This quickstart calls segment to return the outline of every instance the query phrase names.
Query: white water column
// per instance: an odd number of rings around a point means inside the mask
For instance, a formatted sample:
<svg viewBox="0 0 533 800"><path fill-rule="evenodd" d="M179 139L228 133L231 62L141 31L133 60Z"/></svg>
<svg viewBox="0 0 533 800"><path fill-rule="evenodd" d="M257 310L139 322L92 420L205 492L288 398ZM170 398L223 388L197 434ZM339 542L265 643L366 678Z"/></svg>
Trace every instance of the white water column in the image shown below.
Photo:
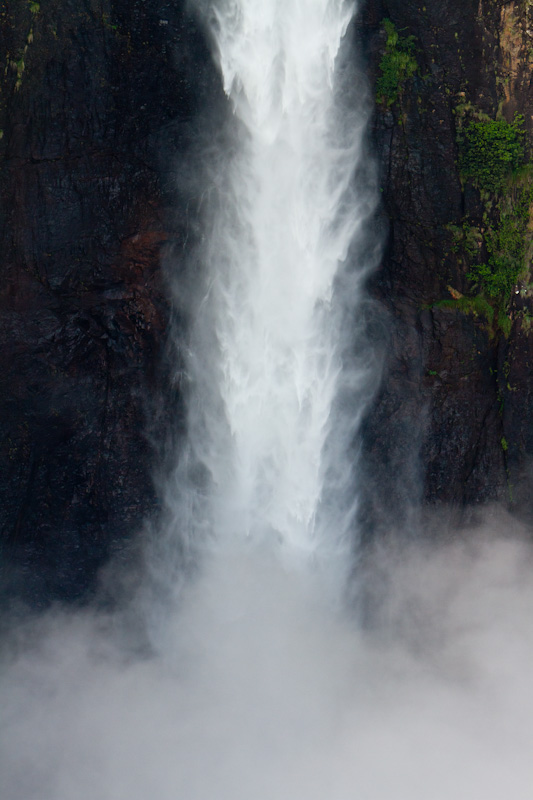
<svg viewBox="0 0 533 800"><path fill-rule="evenodd" d="M212 527L218 541L236 537L279 543L286 554L315 554L320 547L339 550L354 514L320 514L327 505L328 484L349 483L350 461L333 442L335 426L349 436L361 411L355 407L333 412L340 388L356 384L363 377L347 359L342 335L348 321L342 310L348 305L356 314L359 280L345 281L338 301L335 281L347 258L350 245L368 209L354 183L354 171L360 157L363 123L343 109L337 75L342 44L354 11L353 4L335 0L216 0L203 12L213 36L224 87L232 105L235 119L232 147L223 155L218 191L207 221L205 259L210 273L209 288L199 310L191 372L197 389L191 400L189 432L191 447L209 474ZM346 504L353 512L353 497Z"/></svg>

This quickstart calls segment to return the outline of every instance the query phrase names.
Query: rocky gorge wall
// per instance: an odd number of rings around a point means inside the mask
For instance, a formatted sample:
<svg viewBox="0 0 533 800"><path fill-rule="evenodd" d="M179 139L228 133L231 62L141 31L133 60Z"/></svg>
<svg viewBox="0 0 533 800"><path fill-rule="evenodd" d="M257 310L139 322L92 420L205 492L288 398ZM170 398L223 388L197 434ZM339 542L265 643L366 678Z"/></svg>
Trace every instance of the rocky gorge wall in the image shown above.
<svg viewBox="0 0 533 800"><path fill-rule="evenodd" d="M22 595L30 604L85 596L93 585L97 569L158 507L153 485L154 443L163 440L167 409L175 417L174 376L165 369L163 355L169 318L168 292L162 276L161 260L176 239L179 249L184 227L176 208L171 162L196 108L204 103L210 63L194 25L178 3L86 0L48 0L43 3L9 0L0 9L0 157L1 305L0 390L0 523L5 591ZM164 397L170 398L168 409L155 406Z"/></svg>
<svg viewBox="0 0 533 800"><path fill-rule="evenodd" d="M372 288L376 297L389 311L386 372L381 391L367 422L364 460L368 465L367 517L378 525L404 524L417 507L447 504L458 509L498 500L528 520L531 516L532 397L531 270L531 170L533 31L530 2L401 2L376 0L366 5L359 29L368 51L376 103L373 130L375 148L380 158L383 205L388 222L388 240L383 264ZM509 141L523 149L516 163L506 162ZM520 135L514 136L515 113L522 115L515 124Z"/></svg>
<svg viewBox="0 0 533 800"><path fill-rule="evenodd" d="M195 138L200 110L217 103L221 91L200 33L181 3L158 0L5 0L0 9L0 227L3 246L1 262L0 525L6 594L16 594L33 604L87 597L99 568L159 509L152 477L154 462L164 460L164 444L179 411L179 372L164 358L171 312L163 263L179 265L185 245L194 234L194 196L180 156ZM447 504L457 508L499 499L528 516L531 454L530 297L527 246L515 257L525 262L512 288L492 296L486 282L466 277L491 258L489 230L501 230L509 202L523 209L533 112L530 81L533 46L527 3L417 2L369 0L353 33L365 46L376 104L371 133L381 168L382 216L387 219L388 235L382 266L369 286L379 309L373 326L377 350L387 354L382 384L364 427L364 522L370 532L404 521L421 505ZM460 143L471 122L512 121L517 110L524 156L491 192L467 174ZM521 240L529 243L529 215Z"/></svg>

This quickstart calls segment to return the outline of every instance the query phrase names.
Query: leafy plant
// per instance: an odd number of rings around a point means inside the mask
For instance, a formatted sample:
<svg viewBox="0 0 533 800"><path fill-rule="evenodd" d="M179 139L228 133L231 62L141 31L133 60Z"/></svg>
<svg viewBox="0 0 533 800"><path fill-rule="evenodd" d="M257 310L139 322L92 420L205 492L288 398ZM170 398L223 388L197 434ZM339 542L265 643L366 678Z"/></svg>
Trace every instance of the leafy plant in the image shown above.
<svg viewBox="0 0 533 800"><path fill-rule="evenodd" d="M460 166L463 177L470 180L479 188L491 192L498 192L502 187L505 180L523 164L525 155L524 138L525 140L524 119L522 115L516 114L511 124L505 120L473 120L459 133Z"/></svg>
<svg viewBox="0 0 533 800"><path fill-rule="evenodd" d="M391 105L396 101L401 93L403 84L415 74L418 68L417 62L414 56L414 36L401 37L390 19L384 19L384 26L387 36L384 53L381 59L379 66L381 73L376 83L376 93L379 101Z"/></svg>
<svg viewBox="0 0 533 800"><path fill-rule="evenodd" d="M456 299L448 299L437 302L435 306L439 308L447 308L459 310L466 314L471 314L476 317L484 318L491 326L494 319L494 308L482 294L471 297L463 297Z"/></svg>
<svg viewBox="0 0 533 800"><path fill-rule="evenodd" d="M453 300L453 304L467 313L483 314L493 330L508 336L512 325L509 304L517 284L527 271L533 248L533 229L530 223L530 218L533 201L533 162L525 163L526 154L524 120L523 115L515 114L512 123L502 119L492 120L473 106L465 107L458 116L459 166L463 180L478 187L483 208L482 218L477 226L465 218L458 224L447 226L452 238L450 251L459 255L468 268L466 276L472 284L471 296Z"/></svg>
<svg viewBox="0 0 533 800"><path fill-rule="evenodd" d="M499 206L499 221L487 228L484 237L484 242L488 257L486 263L473 265L467 277L486 293L489 297L507 299L525 268L528 240L529 211L533 198L533 187L527 185L501 199Z"/></svg>
<svg viewBox="0 0 533 800"><path fill-rule="evenodd" d="M465 218L460 225L449 224L446 227L452 235L452 243L451 250L455 253L463 253L467 255L472 259L478 258L483 245L483 234L479 228L470 224Z"/></svg>

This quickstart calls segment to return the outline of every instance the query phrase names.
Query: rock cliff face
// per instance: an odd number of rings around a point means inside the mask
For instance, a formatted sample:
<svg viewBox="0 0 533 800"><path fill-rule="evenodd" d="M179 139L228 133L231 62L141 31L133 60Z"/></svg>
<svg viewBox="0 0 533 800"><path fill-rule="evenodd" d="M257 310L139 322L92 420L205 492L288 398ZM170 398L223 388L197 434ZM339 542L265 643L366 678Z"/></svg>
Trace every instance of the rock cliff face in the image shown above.
<svg viewBox="0 0 533 800"><path fill-rule="evenodd" d="M180 187L188 178L173 165L194 132L196 113L217 99L217 81L201 36L180 2L145 0L6 0L0 11L0 97L1 365L0 525L8 591L35 603L86 597L100 565L158 508L151 477L155 442L163 440L171 408L155 408L151 397L176 399L175 379L162 357L170 315L161 264L169 250L178 265L188 223L185 196ZM484 295L466 276L472 268L463 225L480 237L495 218L494 201L461 173L459 138L471 119L513 120L514 111L522 112L528 140L531 134L533 105L530 83L532 42L528 3L369 0L359 20L357 35L365 43L377 105L373 123L374 146L380 161L384 212L390 223L384 262L370 289L387 312L388 357L382 387L365 424L365 514L369 531L407 518L419 502L467 505L497 498L529 513L529 468L533 439L528 422L532 403L529 277L524 270L504 305L489 297L501 325L467 298Z"/></svg>
<svg viewBox="0 0 533 800"><path fill-rule="evenodd" d="M148 398L162 395L157 385L169 378L161 367L169 311L160 266L163 249L171 245L177 229L166 208L173 199L173 159L187 122L204 99L209 61L193 24L177 3L135 0L54 0L44 3L8 0L1 9L0 182L1 279L0 416L1 439L0 522L8 589L35 603L56 598L82 598L93 585L95 573L105 558L157 508L151 475L154 451L148 441L157 415Z"/></svg>
<svg viewBox="0 0 533 800"><path fill-rule="evenodd" d="M365 6L359 32L367 46L376 101L373 135L380 162L383 203L389 222L387 251L372 291L389 310L388 362L382 389L366 423L367 507L368 520L385 527L408 519L418 504L451 504L458 508L493 500L503 501L528 518L531 514L531 350L530 229L531 205L529 164L533 106L531 89L533 41L529 3L389 0L375 0ZM465 137L498 119L512 124L515 112L523 114L521 140L525 145L520 178L510 172L498 191L488 191L466 167ZM490 255L490 230L501 231L508 218L506 210L522 189L527 197L527 219L520 232L524 243L520 267L500 292L492 282L475 280L472 275L478 262L497 263ZM501 251L510 250L502 235Z"/></svg>

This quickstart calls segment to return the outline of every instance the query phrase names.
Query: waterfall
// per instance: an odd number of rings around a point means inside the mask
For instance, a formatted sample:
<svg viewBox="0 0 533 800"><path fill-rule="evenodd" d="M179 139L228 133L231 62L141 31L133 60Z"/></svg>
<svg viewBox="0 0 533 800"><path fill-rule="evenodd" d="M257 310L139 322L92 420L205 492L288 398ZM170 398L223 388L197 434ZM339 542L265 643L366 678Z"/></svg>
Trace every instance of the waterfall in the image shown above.
<svg viewBox="0 0 533 800"><path fill-rule="evenodd" d="M292 563L321 560L341 570L349 566L356 502L353 443L368 382L368 367L353 357L356 322L367 263L353 253L375 199L368 183L355 181L355 172L362 159L367 87L361 81L359 96L354 91L353 46L344 40L355 8L343 0L217 0L202 9L225 91L232 110L231 145L217 155L216 168L203 192L209 195L203 217L205 240L201 255L205 270L204 291L195 310L187 369L190 383L187 448L166 498L175 515L174 536L187 531L190 547L207 540L217 548L231 542L261 542ZM189 479L202 474L202 485Z"/></svg>

